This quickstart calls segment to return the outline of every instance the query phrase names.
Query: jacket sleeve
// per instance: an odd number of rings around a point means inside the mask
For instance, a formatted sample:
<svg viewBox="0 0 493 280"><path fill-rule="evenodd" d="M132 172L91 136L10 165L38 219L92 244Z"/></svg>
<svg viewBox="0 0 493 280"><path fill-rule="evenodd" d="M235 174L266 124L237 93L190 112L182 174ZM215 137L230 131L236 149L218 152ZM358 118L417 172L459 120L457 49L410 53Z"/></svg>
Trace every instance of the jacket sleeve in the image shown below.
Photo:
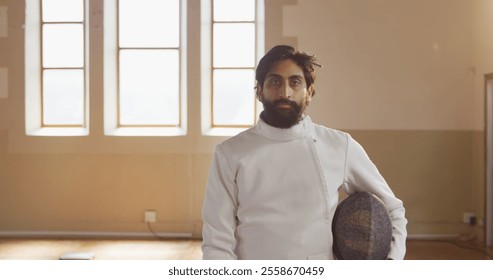
<svg viewBox="0 0 493 280"><path fill-rule="evenodd" d="M391 246L388 258L399 260L404 258L406 251L406 242L407 232L406 228L407 220L405 217L405 209L402 201L397 198L368 156L361 145L354 140L350 135L347 135L347 152L346 157L344 182L343 187L346 193L351 194L360 191L367 191L372 193L381 199L387 206L392 223L393 229L393 233Z"/></svg>
<svg viewBox="0 0 493 280"><path fill-rule="evenodd" d="M217 145L215 150L207 184L203 209L203 240L202 245L203 259L214 259L219 260L238 259L234 252L236 245L235 232L237 223L236 219L237 207L238 203L237 198L237 188L235 182L235 174L230 168L222 150L221 145Z"/></svg>

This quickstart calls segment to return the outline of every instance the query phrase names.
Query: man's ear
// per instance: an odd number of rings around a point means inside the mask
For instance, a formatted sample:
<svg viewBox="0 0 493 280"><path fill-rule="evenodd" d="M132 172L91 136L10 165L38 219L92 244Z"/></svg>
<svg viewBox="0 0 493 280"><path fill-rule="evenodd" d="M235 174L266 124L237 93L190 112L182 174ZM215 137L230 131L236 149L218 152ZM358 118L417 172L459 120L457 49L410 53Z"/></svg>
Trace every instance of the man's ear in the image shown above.
<svg viewBox="0 0 493 280"><path fill-rule="evenodd" d="M257 99L261 102L263 101L263 97L262 90L261 86L257 83L256 88L255 86L256 91L256 95Z"/></svg>
<svg viewBox="0 0 493 280"><path fill-rule="evenodd" d="M309 104L310 103L312 98L313 98L315 91L314 85L313 84L311 85L310 86L307 91L307 104Z"/></svg>

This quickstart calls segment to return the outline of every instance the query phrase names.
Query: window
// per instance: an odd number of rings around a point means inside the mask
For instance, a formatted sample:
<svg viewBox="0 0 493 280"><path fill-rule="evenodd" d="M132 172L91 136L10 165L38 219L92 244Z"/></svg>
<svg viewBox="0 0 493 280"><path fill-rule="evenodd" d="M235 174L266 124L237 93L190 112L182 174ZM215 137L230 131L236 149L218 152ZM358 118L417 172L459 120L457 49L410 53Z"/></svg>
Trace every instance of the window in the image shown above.
<svg viewBox="0 0 493 280"><path fill-rule="evenodd" d="M255 98L254 88L255 84L255 67L257 61L263 53L263 1L257 0L239 0L235 1L221 0L203 0L202 5L202 88L203 92L202 111L202 126L204 134L211 135L231 135L254 125L258 116L258 103Z"/></svg>
<svg viewBox="0 0 493 280"><path fill-rule="evenodd" d="M29 0L25 2L27 7L26 26L26 134L31 135L87 135L87 110L86 47L86 24L85 11L86 4L84 0Z"/></svg>
<svg viewBox="0 0 493 280"><path fill-rule="evenodd" d="M103 109L95 102L90 110L100 110L93 114L93 120L104 125L104 135L119 136L178 136L187 134L187 36L197 36L200 32L200 59L195 52L190 57L190 65L200 66L200 91L192 93L200 98L201 115L192 120L201 123L203 135L232 135L255 124L258 117L259 104L256 100L254 92L255 81L254 76L256 63L263 53L263 0L202 0L194 3L190 13L195 17L200 6L200 30L186 31L187 0L26 0L25 51L26 135L80 136L89 134L89 76L92 81L93 97L104 99ZM99 93L100 78L103 82L104 94ZM89 74L89 53L94 63Z"/></svg>
<svg viewBox="0 0 493 280"><path fill-rule="evenodd" d="M175 0L111 0L105 2L105 125L105 135L182 135L186 133L185 120L186 107L184 103L185 91L185 65L186 59L184 17L185 1Z"/></svg>

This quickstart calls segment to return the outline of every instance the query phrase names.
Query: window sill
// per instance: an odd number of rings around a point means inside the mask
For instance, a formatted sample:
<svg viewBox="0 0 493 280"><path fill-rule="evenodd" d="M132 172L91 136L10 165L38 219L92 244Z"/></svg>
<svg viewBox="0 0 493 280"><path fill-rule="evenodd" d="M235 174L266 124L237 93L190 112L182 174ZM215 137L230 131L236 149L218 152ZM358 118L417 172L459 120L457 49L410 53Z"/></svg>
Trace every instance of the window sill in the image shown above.
<svg viewBox="0 0 493 280"><path fill-rule="evenodd" d="M166 127L162 128L150 127L119 127L121 128L105 129L105 136L169 136L183 136L187 133L186 129L179 127Z"/></svg>
<svg viewBox="0 0 493 280"><path fill-rule="evenodd" d="M68 136L88 136L89 134L89 129L87 128L77 128L65 127L61 128L57 127L41 127L43 128L39 128L28 130L26 130L26 135L31 136L55 136L59 137Z"/></svg>

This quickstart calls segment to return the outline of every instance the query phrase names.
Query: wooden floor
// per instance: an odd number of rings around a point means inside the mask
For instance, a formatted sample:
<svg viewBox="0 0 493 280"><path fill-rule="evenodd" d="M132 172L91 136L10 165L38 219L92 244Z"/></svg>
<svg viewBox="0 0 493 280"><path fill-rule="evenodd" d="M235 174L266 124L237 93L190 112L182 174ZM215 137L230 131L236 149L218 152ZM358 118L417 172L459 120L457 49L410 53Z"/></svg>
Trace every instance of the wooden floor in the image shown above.
<svg viewBox="0 0 493 280"><path fill-rule="evenodd" d="M19 260L23 259L36 260L54 260L59 259L62 255L73 252L84 253L95 253L95 260L188 260L201 259L202 255L200 246L201 240L93 240L38 240L16 239L0 239L0 260L4 259Z"/></svg>
<svg viewBox="0 0 493 280"><path fill-rule="evenodd" d="M21 239L0 239L0 260L57 260L63 255L70 252L95 253L95 260L196 260L201 259L201 240L195 240L78 240L69 240L39 239L35 240ZM487 249L473 244L448 241L421 241L409 240L407 244L407 250L406 259L413 260L484 260L493 259L493 249Z"/></svg>
<svg viewBox="0 0 493 280"><path fill-rule="evenodd" d="M407 251L405 259L410 260L493 260L493 248L488 248L476 244L472 242L463 242L450 240L438 241L429 241L407 240Z"/></svg>

